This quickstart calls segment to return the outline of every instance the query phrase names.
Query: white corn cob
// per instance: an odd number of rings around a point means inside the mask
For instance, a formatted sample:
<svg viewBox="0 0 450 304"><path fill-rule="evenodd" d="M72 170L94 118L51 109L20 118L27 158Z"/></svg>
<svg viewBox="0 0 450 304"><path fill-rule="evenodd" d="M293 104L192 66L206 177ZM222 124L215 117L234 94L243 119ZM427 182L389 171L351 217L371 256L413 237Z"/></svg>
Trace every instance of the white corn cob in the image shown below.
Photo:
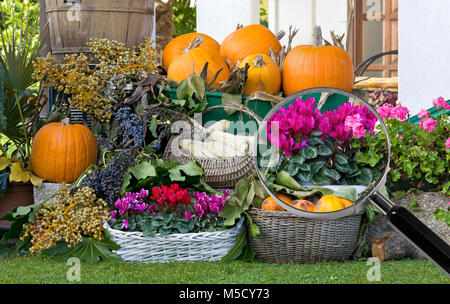
<svg viewBox="0 0 450 304"><path fill-rule="evenodd" d="M248 140L247 136L239 135L235 135L233 134L220 131L214 131L209 135L208 140L210 140L220 142L225 145L229 147L238 151L241 151L241 149L247 149L248 145Z"/></svg>
<svg viewBox="0 0 450 304"><path fill-rule="evenodd" d="M215 158L215 155L209 151L207 146L204 142L192 140L190 139L183 139L179 141L179 146L183 149L189 152L192 156L200 158Z"/></svg>
<svg viewBox="0 0 450 304"><path fill-rule="evenodd" d="M214 131L221 131L225 132L230 126L231 122L225 119L223 119L213 124L207 128L206 129L206 133L209 134L213 132Z"/></svg>
<svg viewBox="0 0 450 304"><path fill-rule="evenodd" d="M237 150L232 148L221 142L217 141L208 141L206 143L208 150L212 153L218 158L224 158L241 156L245 154L245 149Z"/></svg>

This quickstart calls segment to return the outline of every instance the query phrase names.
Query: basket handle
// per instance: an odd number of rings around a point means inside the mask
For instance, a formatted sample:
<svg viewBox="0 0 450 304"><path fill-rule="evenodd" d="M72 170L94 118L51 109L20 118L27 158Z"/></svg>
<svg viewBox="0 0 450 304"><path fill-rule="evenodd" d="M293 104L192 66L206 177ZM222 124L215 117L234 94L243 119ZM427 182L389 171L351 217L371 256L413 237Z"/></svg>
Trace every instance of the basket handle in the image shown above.
<svg viewBox="0 0 450 304"><path fill-rule="evenodd" d="M206 113L212 111L216 109L227 109L225 108L233 109L238 111L243 112L247 114L252 118L256 120L259 125L262 120L258 115L247 107L241 104L238 105L234 104L221 104L223 105L218 105L210 107L204 110L202 113Z"/></svg>

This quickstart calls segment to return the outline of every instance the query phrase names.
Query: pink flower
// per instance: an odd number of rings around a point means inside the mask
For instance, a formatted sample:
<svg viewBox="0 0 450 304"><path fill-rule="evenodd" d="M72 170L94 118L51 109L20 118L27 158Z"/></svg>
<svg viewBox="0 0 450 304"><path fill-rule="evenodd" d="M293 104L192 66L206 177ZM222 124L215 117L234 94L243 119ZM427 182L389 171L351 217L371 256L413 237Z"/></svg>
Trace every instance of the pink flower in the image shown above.
<svg viewBox="0 0 450 304"><path fill-rule="evenodd" d="M443 97L438 97L438 98L433 100L433 105L437 108L444 108L448 110L450 110L450 106L445 100Z"/></svg>
<svg viewBox="0 0 450 304"><path fill-rule="evenodd" d="M417 116L420 118L427 117L429 118L430 116L430 112L426 110L424 110L422 109Z"/></svg>
<svg viewBox="0 0 450 304"><path fill-rule="evenodd" d="M450 136L446 141L445 145L447 149L450 149Z"/></svg>
<svg viewBox="0 0 450 304"><path fill-rule="evenodd" d="M397 119L401 121L406 120L409 113L409 109L406 107L401 106L401 104L399 104L391 110L391 118Z"/></svg>
<svg viewBox="0 0 450 304"><path fill-rule="evenodd" d="M194 214L192 214L188 211L186 209L185 214L185 219L187 219L188 220L193 218L194 216Z"/></svg>
<svg viewBox="0 0 450 304"><path fill-rule="evenodd" d="M382 118L391 117L391 114L393 107L391 104L386 104L384 105L378 109L378 112L379 114Z"/></svg>
<svg viewBox="0 0 450 304"><path fill-rule="evenodd" d="M129 227L129 225L127 221L125 220L123 220L123 223L121 227L121 230L125 229L123 228L128 229Z"/></svg>
<svg viewBox="0 0 450 304"><path fill-rule="evenodd" d="M117 213L117 211L111 211L110 214L111 218L115 218L115 217Z"/></svg>
<svg viewBox="0 0 450 304"><path fill-rule="evenodd" d="M364 137L366 132L366 130L362 124L361 123L357 123L359 124L354 125L352 130L355 137L359 139Z"/></svg>
<svg viewBox="0 0 450 304"><path fill-rule="evenodd" d="M428 132L432 132L434 130L437 123L437 121L433 119L429 118L426 118L419 121L419 125L426 131Z"/></svg>

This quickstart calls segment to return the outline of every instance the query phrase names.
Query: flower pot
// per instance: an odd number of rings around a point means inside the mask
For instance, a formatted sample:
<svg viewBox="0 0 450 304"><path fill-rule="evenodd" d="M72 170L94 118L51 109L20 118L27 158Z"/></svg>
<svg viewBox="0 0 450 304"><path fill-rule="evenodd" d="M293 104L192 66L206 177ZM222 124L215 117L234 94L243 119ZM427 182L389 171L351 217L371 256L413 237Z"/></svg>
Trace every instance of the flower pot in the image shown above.
<svg viewBox="0 0 450 304"><path fill-rule="evenodd" d="M25 206L30 205L34 203L33 192L33 185L30 183L11 183L9 187L2 198L0 198L0 218L7 214L11 212L13 208L20 206ZM0 221L0 228L10 229L10 222L6 221Z"/></svg>

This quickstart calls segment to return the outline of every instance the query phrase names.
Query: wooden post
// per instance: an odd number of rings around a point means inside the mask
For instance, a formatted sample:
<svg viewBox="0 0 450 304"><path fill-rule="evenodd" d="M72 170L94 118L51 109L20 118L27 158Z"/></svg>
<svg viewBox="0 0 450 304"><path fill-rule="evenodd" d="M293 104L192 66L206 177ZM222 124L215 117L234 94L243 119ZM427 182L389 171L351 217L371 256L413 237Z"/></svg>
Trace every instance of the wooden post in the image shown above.
<svg viewBox="0 0 450 304"><path fill-rule="evenodd" d="M41 41L43 41L39 55L42 57L46 56L51 50L50 38L48 25L46 26L47 21L46 14L46 7L45 0L40 0L40 31Z"/></svg>

